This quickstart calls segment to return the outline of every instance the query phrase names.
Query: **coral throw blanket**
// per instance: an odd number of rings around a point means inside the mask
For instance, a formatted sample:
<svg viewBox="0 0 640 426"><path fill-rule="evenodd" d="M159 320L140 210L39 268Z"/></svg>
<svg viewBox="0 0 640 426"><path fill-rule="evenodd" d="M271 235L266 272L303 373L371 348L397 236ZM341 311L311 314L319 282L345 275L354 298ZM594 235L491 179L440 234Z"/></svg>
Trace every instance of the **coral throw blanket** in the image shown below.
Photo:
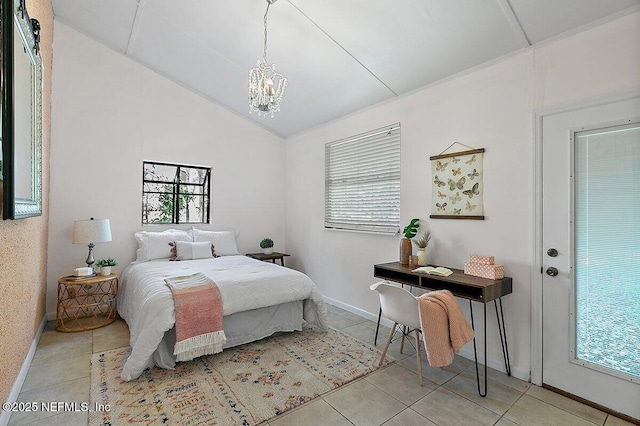
<svg viewBox="0 0 640 426"><path fill-rule="evenodd" d="M205 275L201 273L191 275L166 278L165 281L172 293L175 307L176 344L174 348L174 353L177 361L187 361L200 356L221 352L226 339L223 328L223 312L222 299L217 285Z"/></svg>
<svg viewBox="0 0 640 426"><path fill-rule="evenodd" d="M451 364L454 358L454 354L474 337L474 332L462 312L458 303L450 291L446 290L438 290L423 295L418 298L419 310L421 325L424 338L424 344L430 366L435 367L441 367Z"/></svg>

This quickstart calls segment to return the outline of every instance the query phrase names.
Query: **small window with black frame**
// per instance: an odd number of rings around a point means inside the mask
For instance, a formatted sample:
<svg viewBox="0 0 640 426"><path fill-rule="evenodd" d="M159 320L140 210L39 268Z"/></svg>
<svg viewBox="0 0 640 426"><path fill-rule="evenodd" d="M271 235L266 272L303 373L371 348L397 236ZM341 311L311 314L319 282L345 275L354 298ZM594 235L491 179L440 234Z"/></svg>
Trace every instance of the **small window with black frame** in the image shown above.
<svg viewBox="0 0 640 426"><path fill-rule="evenodd" d="M204 166L196 166L144 161L143 168L142 219L142 224L171 224L194 223L210 223L210 186L211 168Z"/></svg>

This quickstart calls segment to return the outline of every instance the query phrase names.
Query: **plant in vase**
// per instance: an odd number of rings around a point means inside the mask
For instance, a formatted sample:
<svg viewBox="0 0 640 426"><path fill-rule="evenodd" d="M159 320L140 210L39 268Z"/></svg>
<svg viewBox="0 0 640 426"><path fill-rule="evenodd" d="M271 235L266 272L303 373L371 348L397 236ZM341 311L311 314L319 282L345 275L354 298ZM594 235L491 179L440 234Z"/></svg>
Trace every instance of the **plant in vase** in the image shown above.
<svg viewBox="0 0 640 426"><path fill-rule="evenodd" d="M417 256L418 258L418 266L427 266L427 257L426 248L428 245L431 238L430 231L426 231L418 238L413 241L418 248Z"/></svg>
<svg viewBox="0 0 640 426"><path fill-rule="evenodd" d="M100 268L101 275L106 276L110 275L112 271L112 267L117 266L117 261L113 258L109 258L105 259L99 259L99 260L95 262L95 266Z"/></svg>
<svg viewBox="0 0 640 426"><path fill-rule="evenodd" d="M260 243L260 247L262 248L264 254L271 254L273 253L273 249L274 243L272 239L267 237L263 239Z"/></svg>
<svg viewBox="0 0 640 426"><path fill-rule="evenodd" d="M400 264L405 265L409 265L409 258L412 253L412 248L411 239L416 236L420 222L420 218L415 218L410 221L408 225L404 227L403 232L404 238L402 238L400 246Z"/></svg>

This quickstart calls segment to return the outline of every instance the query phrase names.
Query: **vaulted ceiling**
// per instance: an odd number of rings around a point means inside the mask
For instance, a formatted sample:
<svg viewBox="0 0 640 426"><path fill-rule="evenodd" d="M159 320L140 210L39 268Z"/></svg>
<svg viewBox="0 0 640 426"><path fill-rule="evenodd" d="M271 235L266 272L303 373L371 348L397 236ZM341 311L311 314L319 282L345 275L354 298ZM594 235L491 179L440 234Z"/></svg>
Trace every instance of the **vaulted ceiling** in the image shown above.
<svg viewBox="0 0 640 426"><path fill-rule="evenodd" d="M277 134L286 137L455 74L570 31L574 31L640 9L640 0L281 0L271 5L268 16L268 59L289 81L281 111L273 118L249 114L247 72L262 57L263 39L263 17L268 3L264 0L52 0L55 18L237 113L245 116Z"/></svg>

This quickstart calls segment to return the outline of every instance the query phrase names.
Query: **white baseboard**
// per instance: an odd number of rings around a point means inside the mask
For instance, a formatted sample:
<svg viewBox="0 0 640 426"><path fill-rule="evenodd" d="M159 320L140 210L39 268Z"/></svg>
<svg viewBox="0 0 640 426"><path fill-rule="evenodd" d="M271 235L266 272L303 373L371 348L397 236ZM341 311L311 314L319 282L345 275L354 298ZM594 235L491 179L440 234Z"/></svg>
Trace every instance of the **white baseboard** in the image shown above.
<svg viewBox="0 0 640 426"><path fill-rule="evenodd" d="M21 369L7 398L7 400L2 402L12 403L16 402L30 367L32 361L36 351L37 346L47 321L47 315L45 315L33 339L29 350L22 365ZM11 416L11 412L0 411L0 426L7 426Z"/></svg>
<svg viewBox="0 0 640 426"><path fill-rule="evenodd" d="M347 311L363 317L375 322L377 322L378 315L363 310L328 297L322 296L326 303L336 306ZM529 369L524 369L520 367L511 365L511 373L513 377L529 382L530 380L530 373ZM506 373L503 359L488 357L488 362L487 366L501 372ZM470 344L460 350L459 355L473 361L474 359L473 346ZM387 327L391 327L393 323L387 319L382 318L380 323ZM479 358L478 360L480 364L483 360ZM483 369L482 365L478 366Z"/></svg>
<svg viewBox="0 0 640 426"><path fill-rule="evenodd" d="M46 313L46 317L47 321L55 321L56 319L56 312L48 312L50 313Z"/></svg>
<svg viewBox="0 0 640 426"><path fill-rule="evenodd" d="M369 312L344 303L326 296L323 296L324 301L329 304L335 306L370 320L377 323L378 315L377 313L374 314ZM385 318L381 318L381 324L389 328L393 326L393 322Z"/></svg>

